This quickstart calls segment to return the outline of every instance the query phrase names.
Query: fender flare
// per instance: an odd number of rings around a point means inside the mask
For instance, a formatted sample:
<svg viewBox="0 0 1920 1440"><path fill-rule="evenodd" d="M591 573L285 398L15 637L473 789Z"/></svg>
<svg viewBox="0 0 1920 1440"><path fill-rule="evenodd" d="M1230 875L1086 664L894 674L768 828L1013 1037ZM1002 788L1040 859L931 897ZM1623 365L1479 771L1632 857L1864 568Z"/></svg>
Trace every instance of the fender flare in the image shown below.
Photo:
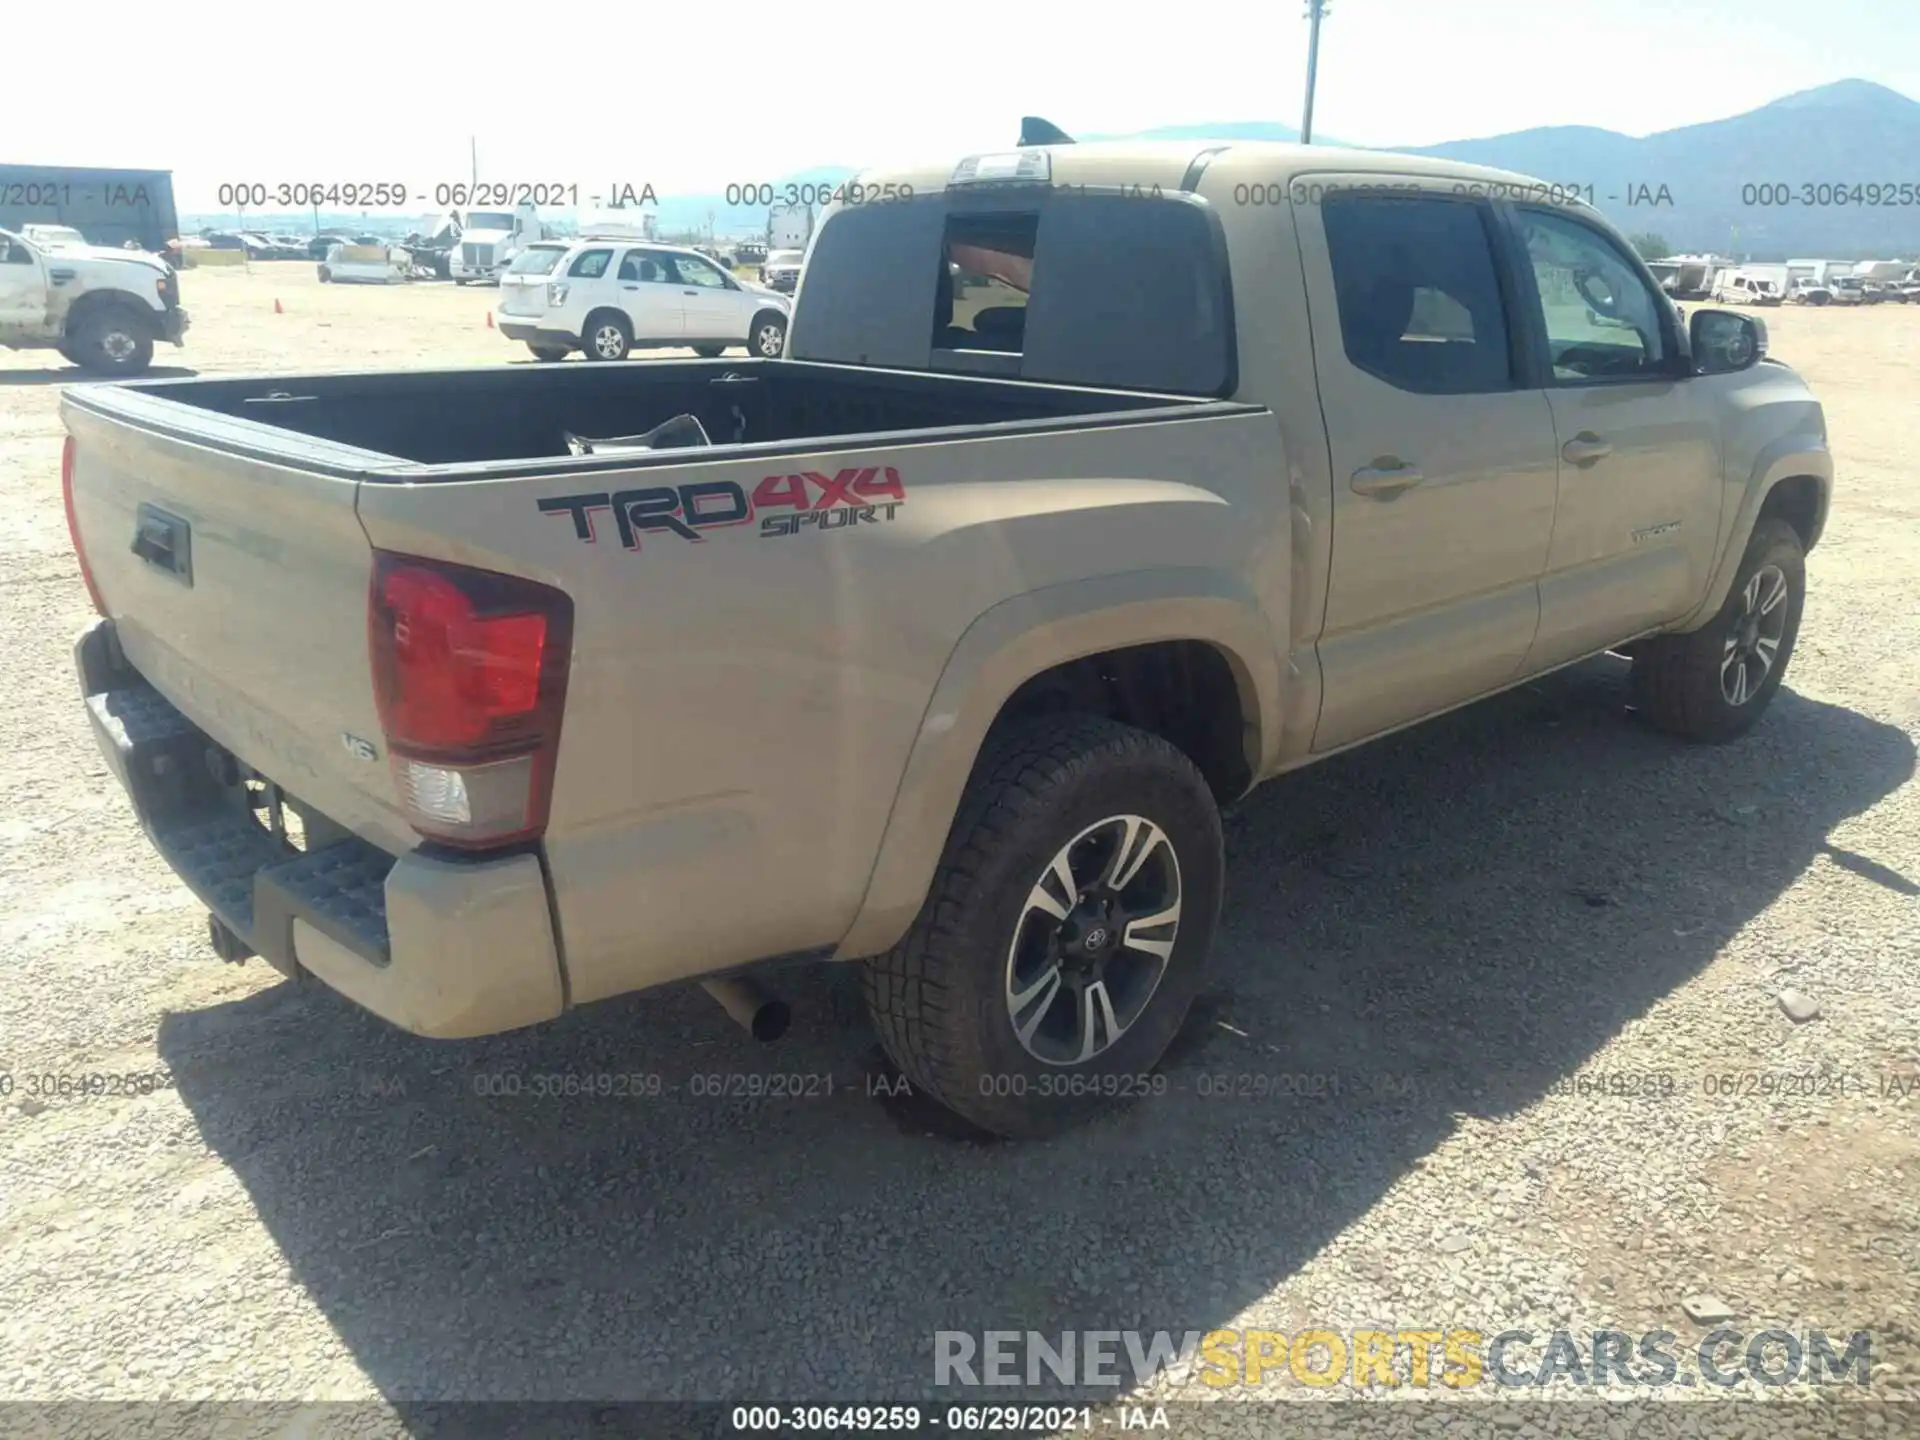
<svg viewBox="0 0 1920 1440"><path fill-rule="evenodd" d="M1281 665L1266 618L1251 590L1221 571L1170 568L1128 572L1047 587L1003 600L977 617L960 637L936 683L901 777L860 908L832 958L854 959L880 953L899 941L920 910L948 840L954 816L986 735L1008 698L1031 677L1060 664L1092 654L1162 641L1190 640L1211 644L1227 658L1239 695L1250 771L1255 777L1270 771L1281 747Z"/></svg>
<svg viewBox="0 0 1920 1440"><path fill-rule="evenodd" d="M1681 634L1703 624L1720 610L1732 585L1760 512L1772 492L1785 481L1807 475L1820 481L1820 505L1807 549L1820 538L1827 518L1833 479L1832 455L1822 434L1802 431L1781 436L1760 449L1728 529L1721 539L1719 556L1702 603L1673 629Z"/></svg>

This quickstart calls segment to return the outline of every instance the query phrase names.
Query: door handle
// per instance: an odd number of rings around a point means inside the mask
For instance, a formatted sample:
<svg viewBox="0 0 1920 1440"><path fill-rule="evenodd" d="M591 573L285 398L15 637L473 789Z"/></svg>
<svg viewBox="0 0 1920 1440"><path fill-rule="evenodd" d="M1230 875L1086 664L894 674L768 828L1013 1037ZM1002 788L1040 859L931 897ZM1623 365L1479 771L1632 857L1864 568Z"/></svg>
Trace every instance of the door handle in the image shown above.
<svg viewBox="0 0 1920 1440"><path fill-rule="evenodd" d="M1418 466L1397 463L1390 465L1372 465L1355 470L1351 478L1351 488L1355 493L1385 500L1395 499L1403 492L1423 482L1424 476Z"/></svg>
<svg viewBox="0 0 1920 1440"><path fill-rule="evenodd" d="M1561 452L1564 459L1575 465L1589 465L1611 455L1613 446L1590 431L1582 431L1563 445Z"/></svg>
<svg viewBox="0 0 1920 1440"><path fill-rule="evenodd" d="M684 296L697 296L700 292L695 289L687 289L682 292Z"/></svg>

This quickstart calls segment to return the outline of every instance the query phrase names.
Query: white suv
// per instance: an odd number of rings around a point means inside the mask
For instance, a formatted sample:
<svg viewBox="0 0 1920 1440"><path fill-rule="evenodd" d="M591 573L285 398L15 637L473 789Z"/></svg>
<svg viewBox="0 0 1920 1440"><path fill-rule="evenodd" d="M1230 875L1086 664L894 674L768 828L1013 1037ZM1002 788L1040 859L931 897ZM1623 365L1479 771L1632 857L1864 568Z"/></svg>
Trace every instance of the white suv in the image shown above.
<svg viewBox="0 0 1920 1440"><path fill-rule="evenodd" d="M704 356L717 356L729 346L745 346L751 355L776 359L783 351L791 302L787 297L744 283L692 249L626 239L585 239L563 247L545 243L529 247L502 275L495 327L507 338L526 343L538 359L557 362L578 348L591 360L623 360L635 349L687 346Z"/></svg>

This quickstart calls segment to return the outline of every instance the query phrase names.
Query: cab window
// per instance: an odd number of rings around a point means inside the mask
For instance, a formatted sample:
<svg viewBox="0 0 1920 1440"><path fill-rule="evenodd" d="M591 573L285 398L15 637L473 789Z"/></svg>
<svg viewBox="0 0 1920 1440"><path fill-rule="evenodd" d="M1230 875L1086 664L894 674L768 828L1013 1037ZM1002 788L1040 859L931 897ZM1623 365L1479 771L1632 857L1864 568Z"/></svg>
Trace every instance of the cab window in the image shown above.
<svg viewBox="0 0 1920 1440"><path fill-rule="evenodd" d="M1610 237L1566 213L1521 207L1515 215L1534 279L1555 384L1570 384L1663 377L1669 373L1669 349L1664 327L1669 310Z"/></svg>
<svg viewBox="0 0 1920 1440"><path fill-rule="evenodd" d="M686 255L672 255L670 261L676 271L680 283L706 288L721 289L729 288L727 282L715 267L703 259Z"/></svg>
<svg viewBox="0 0 1920 1440"><path fill-rule="evenodd" d="M1476 202L1442 197L1356 193L1330 195L1322 209L1345 355L1353 365L1397 388L1418 393L1463 394L1501 392L1514 387L1507 312L1499 284L1487 211Z"/></svg>

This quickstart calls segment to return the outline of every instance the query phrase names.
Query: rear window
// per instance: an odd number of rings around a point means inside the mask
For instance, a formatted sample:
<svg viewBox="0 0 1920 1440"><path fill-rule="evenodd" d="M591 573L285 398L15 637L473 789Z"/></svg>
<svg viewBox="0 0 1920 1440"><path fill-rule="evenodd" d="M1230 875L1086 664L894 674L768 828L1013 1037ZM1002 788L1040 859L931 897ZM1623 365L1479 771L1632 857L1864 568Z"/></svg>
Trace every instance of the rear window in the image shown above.
<svg viewBox="0 0 1920 1440"><path fill-rule="evenodd" d="M542 275L551 273L567 249L563 246L535 247L521 252L508 268L508 273L518 275Z"/></svg>
<svg viewBox="0 0 1920 1440"><path fill-rule="evenodd" d="M1232 309L1224 246L1214 214L1193 197L1107 194L1091 189L956 192L843 209L826 222L809 259L792 353L794 358L899 368L970 371L1097 387L1206 395L1229 395L1235 383Z"/></svg>

